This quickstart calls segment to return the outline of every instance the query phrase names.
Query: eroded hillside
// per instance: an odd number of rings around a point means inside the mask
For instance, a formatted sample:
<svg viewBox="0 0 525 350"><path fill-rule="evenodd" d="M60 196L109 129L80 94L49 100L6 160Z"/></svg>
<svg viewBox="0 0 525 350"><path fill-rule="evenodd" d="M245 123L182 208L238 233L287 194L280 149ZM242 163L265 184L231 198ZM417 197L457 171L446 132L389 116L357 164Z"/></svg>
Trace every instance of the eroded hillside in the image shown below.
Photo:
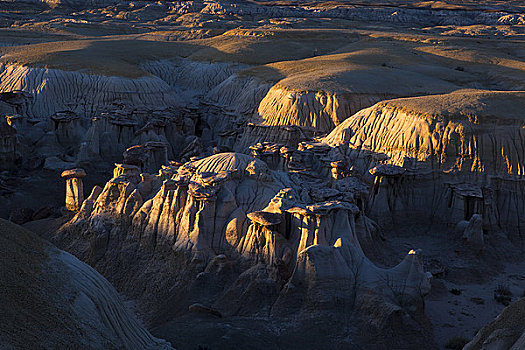
<svg viewBox="0 0 525 350"><path fill-rule="evenodd" d="M130 304L152 334L169 341L175 348L326 349L425 349L460 348L472 339L466 349L489 349L494 339L505 349L521 345L524 324L518 319L520 301L506 309L499 320L489 323L507 305L522 296L525 221L525 9L521 1L287 1L73 1L0 1L0 216L37 233L96 269L130 302L122 306L110 284L70 256L59 264L75 266L67 291L87 288L96 301L122 310L105 317L106 308L97 308L107 327L90 327L95 348L104 348L99 335L105 333L116 347L166 346L135 321ZM90 310L51 295L45 284L36 288L45 302L61 312L71 307L80 321ZM49 346L60 346L59 333L37 326L27 328L29 346L35 346L38 335L49 331ZM0 341L21 349L14 336L22 319L9 311L16 327L2 325ZM38 240L39 259L66 255ZM24 277L36 284L33 265L19 264ZM101 295L83 282L87 273L91 282L104 287ZM1 238L17 244L10 225ZM512 329L512 336L502 337L498 329ZM13 256L19 261L23 252L16 247Z"/></svg>

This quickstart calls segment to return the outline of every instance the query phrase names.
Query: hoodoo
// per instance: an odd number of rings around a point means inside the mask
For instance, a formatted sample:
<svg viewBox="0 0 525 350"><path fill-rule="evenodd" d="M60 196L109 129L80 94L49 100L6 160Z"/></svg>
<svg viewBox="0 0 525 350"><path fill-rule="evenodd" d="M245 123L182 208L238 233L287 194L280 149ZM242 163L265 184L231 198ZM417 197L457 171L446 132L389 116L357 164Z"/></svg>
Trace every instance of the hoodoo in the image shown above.
<svg viewBox="0 0 525 350"><path fill-rule="evenodd" d="M83 185L82 178L86 176L85 170L80 168L74 168L76 169L67 170L61 173L61 177L66 180L66 199L65 201L67 209L75 212L79 210L81 206L84 201L84 190Z"/></svg>
<svg viewBox="0 0 525 350"><path fill-rule="evenodd" d="M479 0L269 1L0 0L0 237L0 247L1 293L0 347L13 350L49 348L131 349L179 349L306 349L436 350L441 349L518 349L523 342L525 326L519 321L521 300L525 286L525 65L525 8L520 1Z"/></svg>
<svg viewBox="0 0 525 350"><path fill-rule="evenodd" d="M14 166L14 162L17 158L17 130L9 124L7 118L0 118L0 160L2 164L0 167L4 169Z"/></svg>

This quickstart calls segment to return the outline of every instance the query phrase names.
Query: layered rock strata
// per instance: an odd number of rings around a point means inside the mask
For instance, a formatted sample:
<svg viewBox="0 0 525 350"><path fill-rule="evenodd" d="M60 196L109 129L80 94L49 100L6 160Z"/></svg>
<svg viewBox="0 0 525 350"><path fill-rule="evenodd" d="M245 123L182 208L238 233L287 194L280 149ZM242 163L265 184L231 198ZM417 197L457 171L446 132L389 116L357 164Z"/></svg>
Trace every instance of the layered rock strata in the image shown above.
<svg viewBox="0 0 525 350"><path fill-rule="evenodd" d="M452 94L394 100L380 103L359 112L349 118L322 140L333 147L332 157L344 155L347 159L370 159L354 168L362 173L373 167L377 159L383 157L380 163L388 163L395 167L373 173L376 183L377 204L372 205L370 214L374 217L399 218L408 213L429 216L454 224L462 220L470 220L473 214L482 214L484 227L502 228L514 239L521 240L524 224L522 218L525 211L522 198L525 194L522 153L525 148L523 118L519 111L524 101L522 92L459 91ZM377 154L373 158L369 158L366 154Z"/></svg>
<svg viewBox="0 0 525 350"><path fill-rule="evenodd" d="M2 277L0 292L3 302L0 308L2 315L0 322L0 347L8 349L34 349L46 347L58 348L107 349L138 349L165 350L172 349L169 343L152 336L126 307L115 289L106 279L93 269L70 254L60 250L32 233L0 218L0 238L2 249L0 261L0 269Z"/></svg>
<svg viewBox="0 0 525 350"><path fill-rule="evenodd" d="M170 86L160 78L153 76L140 77L136 79L112 76L106 76L59 70L25 66L17 64L0 63L0 92L22 91L35 95L28 108L28 114L32 115L43 120L59 111L70 110L84 117L90 117L111 108L115 103L153 108L164 107L179 104Z"/></svg>
<svg viewBox="0 0 525 350"><path fill-rule="evenodd" d="M352 176L341 177L330 187L322 189L298 185L306 172L287 172L271 170L264 161L239 153L220 153L209 157L179 165L163 166L157 175L139 174L140 168L133 165L118 164L113 177L103 188L95 187L76 216L53 238L110 275L123 290L131 292L132 287L122 279L129 270L120 270L114 259L130 261L133 255L140 261L148 260L161 271L162 285L169 289L174 278L190 278L189 285L180 291L187 299L194 292L193 303L202 303L211 299L238 298L249 292L244 283L266 284L272 292L252 306L247 299L235 306L229 302L211 305L224 315L264 313L279 321L299 312L301 322L310 322L335 307L333 298L348 298L354 300L345 312L362 312L352 303L371 292L383 302L398 304L398 312L421 313L422 298L429 290L429 277L422 269L417 251L411 251L403 262L391 269L380 269L364 256L360 242L373 243L374 232L363 211L362 193L368 187ZM204 268L194 282L181 268L170 272L166 270L173 259L184 265ZM205 292L198 286L225 273L222 289ZM156 292L153 300L141 301L155 309L162 308L164 302L155 300L161 293ZM217 265L222 265L238 260L238 269L215 270ZM318 302L302 305L295 300L308 300L314 295L320 296ZM326 146L319 145L318 153L330 151ZM309 307L316 311L310 316L303 314ZM139 278L149 278L150 273L142 271ZM331 291L335 286L338 291L336 297ZM204 300L194 300L200 294Z"/></svg>

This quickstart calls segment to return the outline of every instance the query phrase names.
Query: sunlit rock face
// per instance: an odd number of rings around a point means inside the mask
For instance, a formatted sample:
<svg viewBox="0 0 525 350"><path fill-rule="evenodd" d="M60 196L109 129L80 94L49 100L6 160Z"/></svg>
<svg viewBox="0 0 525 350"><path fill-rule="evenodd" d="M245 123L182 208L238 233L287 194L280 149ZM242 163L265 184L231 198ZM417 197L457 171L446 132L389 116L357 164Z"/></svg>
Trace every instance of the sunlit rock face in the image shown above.
<svg viewBox="0 0 525 350"><path fill-rule="evenodd" d="M0 66L0 92L23 91L34 95L36 97L30 102L28 112L37 117L43 119L59 111L70 110L84 117L88 117L108 109L116 103L127 105L151 107L166 107L177 103L176 99L167 83L157 77L139 77L135 79L112 76L107 76L88 74L52 69L35 68L16 64L2 64ZM57 85L58 81L63 82Z"/></svg>
<svg viewBox="0 0 525 350"><path fill-rule="evenodd" d="M111 281L137 311L147 328L180 349L441 349L454 333L469 337L499 311L492 301L492 284L510 278L514 289L525 288L520 270L525 222L523 93L525 74L522 41L525 19L520 1L473 0L451 1L304 2L59 0L0 0L0 215L37 232L91 265ZM71 271L58 274L86 288L63 293L54 300L92 318L80 325L64 316L66 326L38 334L43 341L64 329L72 331L53 347L143 349L165 347L115 307L115 291L61 254ZM493 324L480 332L472 347L519 347L522 329ZM95 293L88 279L104 291ZM16 323L6 322L1 332Z"/></svg>
<svg viewBox="0 0 525 350"><path fill-rule="evenodd" d="M113 177L103 188L95 187L76 216L62 228L53 240L73 251L105 273L123 290L137 296L146 309L161 311L169 298L172 309L181 312L192 303L208 305L223 315L232 316L259 314L280 322L299 314L297 328L323 320L327 313L339 314L337 300L350 300L344 312L354 316L367 313L359 299L371 293L377 297L376 302L399 306L381 309L382 322L376 331L390 323L390 312L408 313L422 318L422 299L430 291L429 276L424 272L417 252L413 251L398 265L390 269L377 268L364 254L360 242L373 245L375 233L363 211L362 193L368 187L352 177L340 178L334 186L315 189L297 186L298 177L293 173L271 170L264 161L240 153L221 153L180 165L163 166L157 174L140 173L137 165L118 164ZM137 279L144 282L150 294L137 293L134 283L127 283L130 272ZM175 302L165 291L172 289L176 280L183 280L185 285L177 293L181 299ZM261 297L251 286L265 286L265 291ZM150 312L148 320L154 323L159 322ZM121 269L119 261L127 261L127 269ZM203 271L195 276L190 272L196 269ZM346 194L336 188L346 188ZM155 286L147 282L154 278ZM210 283L220 283L212 288Z"/></svg>
<svg viewBox="0 0 525 350"><path fill-rule="evenodd" d="M519 159L519 154L522 148L523 119L519 111L523 106L524 96L523 92L482 91L458 91L451 94L387 101L363 110L348 119L328 135L325 140L328 144L335 145L346 143L354 147L387 154L395 164L401 165L410 158L417 162L425 162L437 168L449 170L486 173L492 175L524 175L523 165Z"/></svg>
<svg viewBox="0 0 525 350"><path fill-rule="evenodd" d="M525 95L520 92L459 91L451 94L386 101L361 111L349 118L322 140L335 147L333 152L344 152L349 158L366 158L366 153L371 152L384 155L384 162L391 164L390 168L377 168L371 172L375 179L374 201L378 202L371 209L374 214L401 220L407 213L419 213L420 217L432 216L440 220L454 224L462 220L469 221L474 214L482 215L484 228L496 225L505 228L510 239L517 239L522 232L524 207L522 199L524 194L523 169L521 158L524 137L523 119L519 111L522 107ZM365 171L375 162L371 159L360 171Z"/></svg>
<svg viewBox="0 0 525 350"><path fill-rule="evenodd" d="M83 185L82 178L86 176L85 170L80 168L75 168L77 169L72 169L62 172L61 177L66 180L66 209L70 210L75 212L79 210L81 206L84 201L84 190Z"/></svg>

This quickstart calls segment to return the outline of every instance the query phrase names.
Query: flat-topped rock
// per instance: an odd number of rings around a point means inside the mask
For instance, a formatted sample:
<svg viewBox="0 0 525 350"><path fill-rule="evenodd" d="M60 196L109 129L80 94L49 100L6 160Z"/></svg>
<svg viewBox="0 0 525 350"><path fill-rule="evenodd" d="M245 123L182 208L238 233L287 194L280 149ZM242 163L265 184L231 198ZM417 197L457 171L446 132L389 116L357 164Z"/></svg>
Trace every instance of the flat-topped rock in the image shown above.
<svg viewBox="0 0 525 350"><path fill-rule="evenodd" d="M298 214L303 216L312 215L312 212L309 210L303 207L297 206L295 206L284 210L288 213L293 214Z"/></svg>
<svg viewBox="0 0 525 350"><path fill-rule="evenodd" d="M247 216L251 221L264 226L271 226L280 224L282 219L282 215L278 213L274 213L263 211L255 211L257 212L252 212L247 214Z"/></svg>
<svg viewBox="0 0 525 350"><path fill-rule="evenodd" d="M298 150L301 151L310 150L316 153L323 154L321 153L326 153L331 150L330 146L325 143L319 142L311 142L303 141L305 142L300 142L298 145Z"/></svg>
<svg viewBox="0 0 525 350"><path fill-rule="evenodd" d="M85 170L81 168L74 168L72 169L66 170L61 173L61 177L66 178L66 194L65 203L68 210L76 212L80 210L81 207L84 200L84 194L82 178L86 176Z"/></svg>
<svg viewBox="0 0 525 350"><path fill-rule="evenodd" d="M84 169L80 168L73 168L75 169L66 170L61 173L61 177L68 179L69 178L82 178L86 176L86 173Z"/></svg>
<svg viewBox="0 0 525 350"><path fill-rule="evenodd" d="M483 198L483 194L482 190L480 186L476 184L462 183L458 184L452 184L451 186L454 192L455 193L461 196L466 197L477 198L481 199Z"/></svg>
<svg viewBox="0 0 525 350"><path fill-rule="evenodd" d="M53 114L50 118L50 119L56 122L69 122L80 118L75 112L71 111L60 111Z"/></svg>
<svg viewBox="0 0 525 350"><path fill-rule="evenodd" d="M369 170L370 174L377 176L398 176L403 175L406 171L406 169L402 167L396 165L390 164L383 164L375 167Z"/></svg>
<svg viewBox="0 0 525 350"><path fill-rule="evenodd" d="M339 190L332 188L314 188L310 190L310 195L313 200L321 202L326 200L333 199L341 195L341 193Z"/></svg>
<svg viewBox="0 0 525 350"><path fill-rule="evenodd" d="M141 170L139 166L129 164L115 163L115 167L113 173L113 177L117 177L122 175L134 177L138 177L141 172Z"/></svg>
<svg viewBox="0 0 525 350"><path fill-rule="evenodd" d="M329 201L307 205L306 208L314 214L319 215L326 215L329 211L337 209L342 209L351 211L353 214L357 214L359 212L359 208L355 205L351 203L339 201L335 200Z"/></svg>
<svg viewBox="0 0 525 350"><path fill-rule="evenodd" d="M135 145L126 149L126 150L123 155L124 157L124 162L127 164L139 166L140 165L144 162L147 156L148 150L146 146L144 145Z"/></svg>

